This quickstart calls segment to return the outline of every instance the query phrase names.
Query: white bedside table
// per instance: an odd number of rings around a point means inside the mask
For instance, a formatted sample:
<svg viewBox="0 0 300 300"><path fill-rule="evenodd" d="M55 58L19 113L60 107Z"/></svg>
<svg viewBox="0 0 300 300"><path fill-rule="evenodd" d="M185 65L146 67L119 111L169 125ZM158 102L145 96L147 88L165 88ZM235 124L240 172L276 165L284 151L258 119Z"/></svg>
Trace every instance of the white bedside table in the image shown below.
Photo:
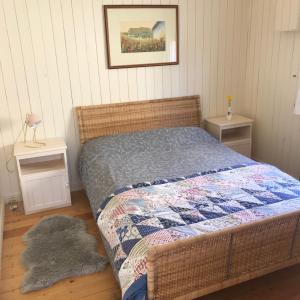
<svg viewBox="0 0 300 300"><path fill-rule="evenodd" d="M67 161L66 151L67 147L63 139L59 138L53 138L42 141L46 143L46 145L41 147L35 148L26 147L23 142L15 144L14 149L14 154L16 158L17 165L24 206L25 214L31 214L43 210L67 206L71 205L71 201L69 183Z"/></svg>
<svg viewBox="0 0 300 300"><path fill-rule="evenodd" d="M252 130L253 120L239 115L233 115L231 121L227 120L226 116L209 118L206 119L206 130L220 141L220 142L238 152L248 157L251 157L252 143Z"/></svg>

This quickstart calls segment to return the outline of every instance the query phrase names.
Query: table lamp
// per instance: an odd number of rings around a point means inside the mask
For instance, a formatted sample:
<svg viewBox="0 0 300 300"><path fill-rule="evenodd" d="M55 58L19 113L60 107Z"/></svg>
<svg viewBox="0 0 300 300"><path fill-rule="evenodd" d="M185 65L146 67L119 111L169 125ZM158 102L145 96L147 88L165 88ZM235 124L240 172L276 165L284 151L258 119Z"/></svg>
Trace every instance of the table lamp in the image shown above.
<svg viewBox="0 0 300 300"><path fill-rule="evenodd" d="M228 96L226 97L228 106L227 109L227 114L226 116L227 120L231 120L232 118L232 101L233 97L232 96Z"/></svg>
<svg viewBox="0 0 300 300"><path fill-rule="evenodd" d="M25 146L30 147L39 147L44 145L46 144L42 142L38 142L36 138L36 131L38 126L42 121L40 117L36 114L32 113L26 115L25 124L24 140ZM32 144L27 144L27 131L28 127L31 128L33 128L34 131L32 140Z"/></svg>

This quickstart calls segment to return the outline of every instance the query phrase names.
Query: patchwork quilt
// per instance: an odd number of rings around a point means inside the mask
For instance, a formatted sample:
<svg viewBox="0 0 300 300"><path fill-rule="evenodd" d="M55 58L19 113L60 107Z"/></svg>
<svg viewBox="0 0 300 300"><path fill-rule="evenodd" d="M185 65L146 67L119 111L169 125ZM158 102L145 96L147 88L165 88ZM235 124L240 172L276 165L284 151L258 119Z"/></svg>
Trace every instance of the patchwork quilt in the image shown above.
<svg viewBox="0 0 300 300"><path fill-rule="evenodd" d="M147 291L146 279L147 255L149 249L155 245L164 244L201 235L231 227L294 211L300 210L300 182L272 166L253 162L228 168L195 174L185 177L141 183L123 188L108 197L99 210L97 222L100 229L114 253L114 265L117 270L122 291L123 299L145 299Z"/></svg>

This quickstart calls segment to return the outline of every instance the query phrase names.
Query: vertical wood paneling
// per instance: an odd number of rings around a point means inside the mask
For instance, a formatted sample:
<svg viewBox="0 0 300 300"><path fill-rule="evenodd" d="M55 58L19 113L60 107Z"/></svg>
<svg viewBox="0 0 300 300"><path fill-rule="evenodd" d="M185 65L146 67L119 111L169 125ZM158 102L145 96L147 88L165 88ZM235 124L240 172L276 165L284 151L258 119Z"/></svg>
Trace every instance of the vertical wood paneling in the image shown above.
<svg viewBox="0 0 300 300"><path fill-rule="evenodd" d="M300 139L300 117L293 114L293 110L296 92L300 87L300 32L282 32L274 30L278 27L287 27L287 24L278 24L281 22L289 22L285 19L276 18L276 14L277 0L253 0L250 24L250 32L248 46L247 62L244 98L245 100L243 110L248 115L255 118L254 139L254 155L257 159L277 165L285 171L298 178L300 175L300 163L299 159ZM290 1L280 1L283 6L283 10L289 9ZM297 78L292 76L297 74Z"/></svg>
<svg viewBox="0 0 300 300"><path fill-rule="evenodd" d="M248 40L250 29L250 23L252 8L252 2L247 0L238 1L243 8L237 11L237 15L239 16L239 21L238 21L241 25L240 29L235 33L240 36L238 43L239 50L238 59L233 66L236 70L233 81L237 82L236 83L237 95L237 100L233 107L234 110L241 111L243 107L244 97L245 81L247 60Z"/></svg>
<svg viewBox="0 0 300 300"><path fill-rule="evenodd" d="M14 2L14 7L16 16L18 31L21 43L21 49L23 58L24 66L26 77L25 76L28 89L30 104L31 111L33 111L40 115L43 119L43 113L41 107L41 103L40 88L38 83L35 57L33 49L31 32L29 24L27 9L27 3L23 0ZM45 138L45 124L43 123L37 135L38 138Z"/></svg>
<svg viewBox="0 0 300 300"><path fill-rule="evenodd" d="M209 0L204 0L204 8L203 6L204 14L204 39L203 60L203 87L202 91L203 97L203 111L204 115L210 115L210 110L209 112L210 104L210 81L212 70L211 71L212 39L211 32L212 4L213 2Z"/></svg>
<svg viewBox="0 0 300 300"><path fill-rule="evenodd" d="M43 120L44 120L43 125L45 129L45 136L55 136L55 129L53 113L53 107L52 98L50 92L50 88L49 81L47 77L47 71L45 51L43 41L43 35L41 26L35 26L40 23L40 16L39 9L37 1L33 0L26 3L26 9L28 17L29 23L29 27L31 35L31 41L33 50L35 65L38 88L39 94L39 101L40 101Z"/></svg>
<svg viewBox="0 0 300 300"><path fill-rule="evenodd" d="M61 100L61 104L63 115L63 120L64 124L66 141L69 147L68 150L70 174L70 178L71 182L75 180L78 176L77 175L76 160L78 148L75 146L79 144L75 132L75 125L73 107L74 106L73 101L72 89L71 80L69 69L68 53L67 52L65 31L64 29L62 9L60 0L49 0L54 42L56 58L58 69L58 74L60 86Z"/></svg>
<svg viewBox="0 0 300 300"><path fill-rule="evenodd" d="M187 35L186 45L188 45L187 50L187 58L188 56L187 65L187 90L189 94L194 94L195 92L196 80L194 73L195 75L195 60L196 50L195 45L196 41L195 37L196 33L196 14L195 16L196 9L196 5L195 0L190 0L192 1L187 1L187 12L188 17L187 22ZM211 49L212 51L215 49Z"/></svg>
<svg viewBox="0 0 300 300"><path fill-rule="evenodd" d="M289 123L291 135L289 141L289 147L284 158L288 162L287 168L290 172L296 176L300 177L300 164L299 159L295 164L295 160L299 157L300 141L300 122L299 117L293 116ZM295 98L295 88L300 90L300 59L299 55L300 51L300 37L298 33L295 38L295 45L293 54L294 58L292 65L292 76L297 74L297 77L293 78L293 84L292 82L294 88L291 89L291 99ZM294 105L294 102L291 103Z"/></svg>
<svg viewBox="0 0 300 300"><path fill-rule="evenodd" d="M96 104L101 103L101 87L99 83L99 69L97 61L97 51L95 43L94 23L93 16L93 0L81 0L81 6L83 11L83 15L84 29L87 56L87 60L89 68L89 75L91 90L91 103Z"/></svg>
<svg viewBox="0 0 300 300"><path fill-rule="evenodd" d="M162 98L163 96L163 87L164 89L163 82L163 78L162 67L154 67L154 93L155 97L153 98Z"/></svg>
<svg viewBox="0 0 300 300"><path fill-rule="evenodd" d="M234 61L233 53L237 45L234 44L234 34L235 22L236 8L234 0L227 0L227 5L226 24L225 39L226 41L224 63L225 61L224 72L224 76L223 97L231 94L235 95L236 90L234 92L232 84L233 80L232 75L233 65L238 62ZM226 101L223 101L223 112L227 111L226 110Z"/></svg>
<svg viewBox="0 0 300 300"><path fill-rule="evenodd" d="M187 21L188 23L187 16L187 1L183 0L179 0L180 12L180 24L179 29L180 41L180 45L179 49L180 55L179 76L179 95L186 95L187 93Z"/></svg>
<svg viewBox="0 0 300 300"><path fill-rule="evenodd" d="M220 29L218 25L221 20L219 16L220 16L220 8L218 0L213 0L212 3L211 15L210 22L211 22L210 26L212 34L211 45L210 66L211 74L209 82L209 93L210 97L209 100L208 109L210 114L214 114L217 109L217 92L216 85L218 77L218 62L217 57L218 59L219 39L219 35Z"/></svg>
<svg viewBox="0 0 300 300"><path fill-rule="evenodd" d="M75 37L76 49L79 70L80 80L82 92L82 102L81 100L82 105L89 105L92 101L93 96L92 95L93 89L91 88L92 82L91 83L90 67L87 50L88 49L86 39L86 34L87 30L85 28L83 5L81 0L72 0L70 8L65 10L66 14L69 9L73 16L73 22L65 25L68 27L73 27ZM87 7L89 2L85 1L84 7ZM94 65L96 60L94 59Z"/></svg>
<svg viewBox="0 0 300 300"><path fill-rule="evenodd" d="M70 80L73 100L73 104L78 106L84 104L83 99L83 91L82 85L84 85L84 82L82 82L81 77L82 75L80 71L79 60L78 58L79 56L77 49L77 44L74 25L73 10L72 0L61 1L62 14L63 18L63 24L66 40L66 47L68 54L68 61L70 76Z"/></svg>
<svg viewBox="0 0 300 300"><path fill-rule="evenodd" d="M55 131L55 135L60 136L65 136L65 126L63 110L62 103L62 98L60 85L61 85L58 68L58 64L56 51L55 46L55 38L52 23L52 12L51 12L49 0L38 0L39 11L40 15L40 25L42 29L43 39L43 43L45 54L45 62L47 67L47 71L46 75L48 79L50 88L50 96L52 100L53 115Z"/></svg>
<svg viewBox="0 0 300 300"><path fill-rule="evenodd" d="M155 97L155 92L154 94L155 89L154 76L154 68L150 67L147 67L145 73L146 71L146 83L147 95L147 99L154 99Z"/></svg>
<svg viewBox="0 0 300 300"><path fill-rule="evenodd" d="M218 51L216 61L217 59L217 65L218 71L217 69L216 88L216 111L218 116L224 113L224 101L218 101L218 99L224 99L224 90L225 78L228 74L225 74L225 63L224 65L226 50L226 38L225 34L222 34L222 28L226 28L228 20L227 13L228 1L221 1L219 9L219 15L218 38Z"/></svg>
<svg viewBox="0 0 300 300"><path fill-rule="evenodd" d="M0 153L0 157L1 175L2 173L1 180L1 184L2 184L1 188L5 188L5 192L4 196L10 195L10 194L14 193L15 186L17 185L17 176L6 169L6 161L10 158L11 154L11 147L8 147L6 143L12 144L14 139L11 128L12 130L11 117L8 108L8 102L7 93L5 88L3 74L2 66L0 63L0 110L5 117L1 118L0 141L1 150ZM10 169L14 166L13 162L7 165Z"/></svg>
<svg viewBox="0 0 300 300"><path fill-rule="evenodd" d="M17 26L16 17L14 10L13 3L11 2L1 0L0 15L0 31L1 45L0 49L3 78L7 90L8 104L11 118L13 118L12 124L13 135L17 136L19 128L20 128L25 118L25 114L31 110L30 106L26 75L24 66L23 57ZM6 17L11 13L14 17Z"/></svg>
<svg viewBox="0 0 300 300"><path fill-rule="evenodd" d="M111 98L111 94L109 80L109 72L106 66L105 37L104 32L103 17L102 0L93 0L93 9L94 27L94 31L96 43L97 58L98 58L97 62L98 64L100 75L101 98L103 104L109 103Z"/></svg>
<svg viewBox="0 0 300 300"><path fill-rule="evenodd" d="M0 115L1 133L0 144L3 148L0 153L1 193L7 196L18 193L15 173L9 174L5 168L5 162L14 141L24 121L25 114L30 111L38 113L43 117L44 123L38 131L40 137L64 136L67 141L72 188L80 185L77 171L77 162L80 149L77 124L74 110L74 106L179 96L200 93L205 117L224 113L224 93L239 94L241 89L239 82L246 82L240 74L245 74L248 19L241 16L249 16L249 0L78 0L0 0L0 52L1 72L0 78L1 106ZM107 69L103 11L103 4L178 4L180 23L180 65L171 66L112 70Z"/></svg>
<svg viewBox="0 0 300 300"><path fill-rule="evenodd" d="M196 83L196 88L197 94L201 94L202 99L203 97L203 93L202 95L203 87L203 79L204 75L203 68L204 59L203 55L204 49L204 0L198 0L200 1L196 1L196 17L197 15L196 22L196 43L195 45L197 54L196 55L196 63L195 61L196 67L195 71ZM201 101L202 110L203 112L203 105L204 101ZM179 71L178 69L178 81L179 79ZM217 84L216 87L217 89Z"/></svg>

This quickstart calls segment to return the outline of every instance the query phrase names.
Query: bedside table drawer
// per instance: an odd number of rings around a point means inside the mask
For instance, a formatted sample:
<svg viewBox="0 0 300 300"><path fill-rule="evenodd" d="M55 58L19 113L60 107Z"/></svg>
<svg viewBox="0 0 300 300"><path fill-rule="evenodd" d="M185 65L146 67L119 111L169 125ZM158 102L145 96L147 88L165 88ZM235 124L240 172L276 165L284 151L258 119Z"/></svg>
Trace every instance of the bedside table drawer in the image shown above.
<svg viewBox="0 0 300 300"><path fill-rule="evenodd" d="M247 142L245 143L236 144L232 143L224 143L224 145L241 154L250 158L251 158L251 142Z"/></svg>
<svg viewBox="0 0 300 300"><path fill-rule="evenodd" d="M61 172L42 178L31 178L25 179L22 183L24 206L26 214L28 214L43 210L49 208L55 208L70 205L70 194L69 185L66 179L65 172Z"/></svg>

